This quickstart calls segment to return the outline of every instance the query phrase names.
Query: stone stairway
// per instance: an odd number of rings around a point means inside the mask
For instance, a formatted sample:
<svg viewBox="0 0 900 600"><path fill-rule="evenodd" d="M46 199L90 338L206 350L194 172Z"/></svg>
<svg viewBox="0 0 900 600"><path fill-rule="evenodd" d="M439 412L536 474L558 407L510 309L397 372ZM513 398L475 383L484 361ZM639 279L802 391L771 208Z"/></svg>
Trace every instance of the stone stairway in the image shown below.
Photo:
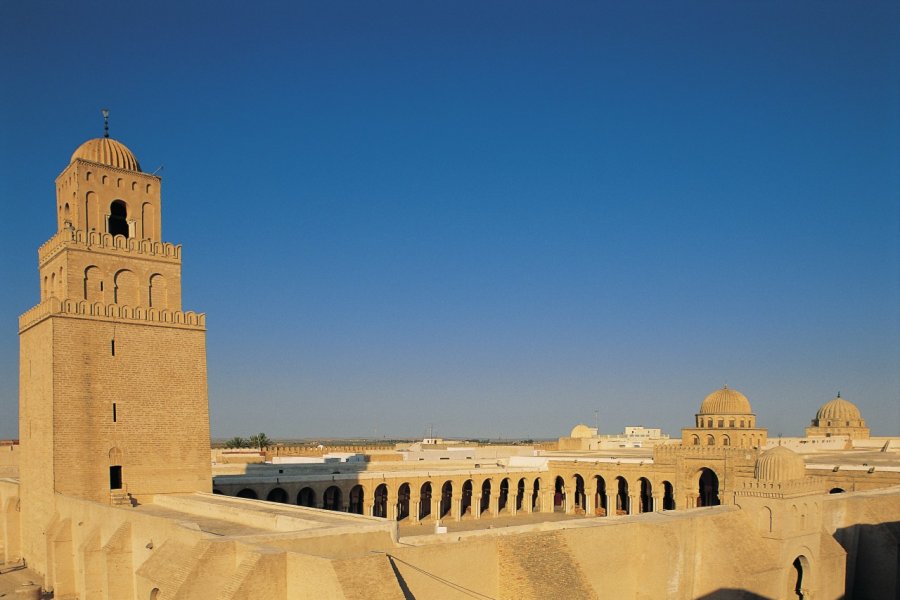
<svg viewBox="0 0 900 600"><path fill-rule="evenodd" d="M121 489L119 490L110 490L110 503L112 506L123 507L131 507L136 506L136 503L130 494Z"/></svg>

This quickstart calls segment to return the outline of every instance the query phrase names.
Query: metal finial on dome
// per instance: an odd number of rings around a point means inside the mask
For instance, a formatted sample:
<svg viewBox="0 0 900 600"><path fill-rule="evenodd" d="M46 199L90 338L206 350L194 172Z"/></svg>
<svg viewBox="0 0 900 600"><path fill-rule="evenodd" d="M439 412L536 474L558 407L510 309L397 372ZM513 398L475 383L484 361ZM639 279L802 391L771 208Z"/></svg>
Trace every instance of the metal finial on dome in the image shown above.
<svg viewBox="0 0 900 600"><path fill-rule="evenodd" d="M101 113L104 119L104 138L109 138L109 128L108 124L109 110L108 108L102 108Z"/></svg>
<svg viewBox="0 0 900 600"><path fill-rule="evenodd" d="M837 398L841 398L841 393L839 390L837 393Z"/></svg>

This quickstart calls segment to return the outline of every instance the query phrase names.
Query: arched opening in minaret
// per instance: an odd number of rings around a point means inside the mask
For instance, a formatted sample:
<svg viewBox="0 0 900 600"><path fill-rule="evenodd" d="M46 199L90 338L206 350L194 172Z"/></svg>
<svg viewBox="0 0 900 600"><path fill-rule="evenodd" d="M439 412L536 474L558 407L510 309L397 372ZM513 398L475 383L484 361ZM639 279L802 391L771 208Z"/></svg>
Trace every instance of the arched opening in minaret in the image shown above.
<svg viewBox="0 0 900 600"><path fill-rule="evenodd" d="M129 228L127 220L127 206L122 200L114 200L110 206L110 214L108 220L108 231L112 236L121 235L129 238Z"/></svg>

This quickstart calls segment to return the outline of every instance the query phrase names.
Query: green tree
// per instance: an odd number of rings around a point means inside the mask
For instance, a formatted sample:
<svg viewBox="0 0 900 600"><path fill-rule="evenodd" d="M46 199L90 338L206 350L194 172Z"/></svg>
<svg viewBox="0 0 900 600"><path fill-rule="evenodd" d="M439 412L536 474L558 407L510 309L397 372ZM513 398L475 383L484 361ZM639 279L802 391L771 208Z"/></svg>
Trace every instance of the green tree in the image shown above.
<svg viewBox="0 0 900 600"><path fill-rule="evenodd" d="M248 446L248 442L243 438L239 436L235 436L224 443L226 448L243 448Z"/></svg>
<svg viewBox="0 0 900 600"><path fill-rule="evenodd" d="M260 449L270 446L272 444L272 440L268 438L265 433L258 433L258 434L251 436L249 440L251 445L256 447Z"/></svg>

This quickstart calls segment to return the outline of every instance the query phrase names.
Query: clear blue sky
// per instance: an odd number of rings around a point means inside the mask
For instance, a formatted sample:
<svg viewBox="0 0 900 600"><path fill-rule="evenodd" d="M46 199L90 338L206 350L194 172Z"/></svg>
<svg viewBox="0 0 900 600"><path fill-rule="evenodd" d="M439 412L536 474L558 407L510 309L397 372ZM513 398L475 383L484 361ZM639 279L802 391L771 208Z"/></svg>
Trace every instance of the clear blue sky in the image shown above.
<svg viewBox="0 0 900 600"><path fill-rule="evenodd" d="M704 396L725 383L745 393L770 435L796 435L837 391L859 405L876 434L900 434L900 4L895 2L816 2L188 2L0 2L2 89L0 96L0 278L0 438L17 435L17 316L38 301L36 248L54 232L54 179L79 143L102 134L101 107L111 108L111 135L130 146L147 172L163 166L163 235L184 247L184 308L207 312L211 424L214 437L265 431L271 436L421 435L430 422L439 436L559 436L598 411L602 432L630 425L660 426L673 434L691 422Z"/></svg>

